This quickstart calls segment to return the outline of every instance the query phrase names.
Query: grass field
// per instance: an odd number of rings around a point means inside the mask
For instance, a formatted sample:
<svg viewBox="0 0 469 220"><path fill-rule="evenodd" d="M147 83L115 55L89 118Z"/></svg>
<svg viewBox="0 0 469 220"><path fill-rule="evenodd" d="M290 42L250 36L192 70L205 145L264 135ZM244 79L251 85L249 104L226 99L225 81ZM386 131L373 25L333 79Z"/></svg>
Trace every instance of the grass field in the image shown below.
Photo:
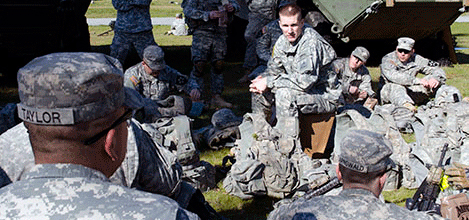
<svg viewBox="0 0 469 220"><path fill-rule="evenodd" d="M267 215L272 209L272 204L277 200L266 197L249 200L243 200L229 195L224 191L221 181L217 183L220 188L203 193L211 205L224 216L233 219L265 219ZM169 26L154 26L153 32L157 43L164 48L167 64L187 75L192 67L190 55L191 36L168 36L163 33L169 30ZM246 84L242 85L235 83L241 75L242 56L227 60L225 71L225 90L223 94L227 101L237 104L233 111L239 116L250 111L250 95ZM455 86L461 90L463 96L469 96L469 90L466 86L469 82L469 49L457 50L457 55L459 62L451 67L443 67L447 74L447 84ZM109 54L109 46L112 40L113 32L103 36L97 35L108 30L109 26L89 26L92 51ZM151 13L153 17L171 17L182 11L179 4L182 0L173 1L153 1L151 7ZM89 18L116 17L116 12L112 6L111 0L96 0L90 7L86 15ZM458 47L469 48L469 23L454 23L451 28ZM19 101L16 87L11 84L6 85L2 84L0 91L0 104ZM202 150L201 158L216 166L220 166L222 157L228 154L228 148L218 151ZM410 197L414 191L402 189L396 192L384 192L386 201L402 205L405 198ZM202 116L194 119L193 128L196 129L209 124L210 116L216 110L212 109L204 112ZM379 74L379 68L371 65L369 69L376 86ZM135 52L128 59L129 63L140 62ZM413 136L405 136L406 141L412 141ZM169 2L177 2L177 4Z"/></svg>

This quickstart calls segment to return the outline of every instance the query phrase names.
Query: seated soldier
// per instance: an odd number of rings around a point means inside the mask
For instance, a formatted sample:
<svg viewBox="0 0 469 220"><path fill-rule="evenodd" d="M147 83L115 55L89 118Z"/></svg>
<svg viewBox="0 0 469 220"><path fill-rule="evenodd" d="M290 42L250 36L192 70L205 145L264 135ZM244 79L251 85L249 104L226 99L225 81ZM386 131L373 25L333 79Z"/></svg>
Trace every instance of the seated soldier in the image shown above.
<svg viewBox="0 0 469 220"><path fill-rule="evenodd" d="M380 66L381 71L380 82L380 96L382 104L390 103L399 106L403 106L414 112L416 111L416 105L424 104L432 97L433 97L440 86L445 83L446 79L445 73L441 68L432 66L433 62L415 53L414 45L415 41L411 38L407 37L402 37L398 39L398 44L395 51L389 53L382 58L382 62ZM419 73L425 74L425 78L416 78Z"/></svg>
<svg viewBox="0 0 469 220"><path fill-rule="evenodd" d="M124 218L175 219L199 219L196 215L183 209L174 201L166 197L131 189L111 183L108 178L118 169L125 158L127 145L128 122L134 111L142 106L141 97L133 91L123 87L123 74L119 61L103 54L93 53L55 53L34 59L18 71L18 89L21 102L18 106L19 117L25 122L35 159L35 165L19 180L0 189L0 218L26 219L31 218L56 219L95 218Z"/></svg>
<svg viewBox="0 0 469 220"><path fill-rule="evenodd" d="M341 146L341 153L339 156L339 163L336 170L337 176L343 183L343 189L337 196L323 196L309 197L305 195L305 199L299 199L294 202L280 206L269 214L268 219L316 219L320 220L331 219L443 219L439 217L427 215L422 212L410 211L393 204L381 202L379 197L383 189L386 179L386 173L394 164L390 157L392 151L390 142L381 135L367 130L352 130L342 139Z"/></svg>
<svg viewBox="0 0 469 220"><path fill-rule="evenodd" d="M341 100L341 104L364 104L365 100L369 97L373 97L377 94L372 90L371 81L371 77L368 70L365 65L366 62L370 55L369 51L365 47L357 46L348 58L340 58L333 61L327 68L337 74L337 76L342 85L342 90L343 100Z"/></svg>
<svg viewBox="0 0 469 220"><path fill-rule="evenodd" d="M164 52L160 47L153 45L146 47L143 54L143 61L131 67L125 71L125 77L124 84L126 87L133 88L146 98L149 98L153 100L162 100L168 98L168 96L176 91L180 92L183 91L189 95L193 101L199 100L200 96L199 86L195 80L184 75L172 68L166 65L164 59Z"/></svg>

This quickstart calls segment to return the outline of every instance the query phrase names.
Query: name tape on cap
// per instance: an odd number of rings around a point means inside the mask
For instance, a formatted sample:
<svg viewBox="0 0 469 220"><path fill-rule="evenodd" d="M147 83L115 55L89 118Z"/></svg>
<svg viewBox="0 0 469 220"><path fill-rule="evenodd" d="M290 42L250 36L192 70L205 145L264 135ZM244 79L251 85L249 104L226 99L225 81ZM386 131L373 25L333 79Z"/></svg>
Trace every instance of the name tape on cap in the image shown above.
<svg viewBox="0 0 469 220"><path fill-rule="evenodd" d="M25 106L21 104L17 104L18 112L18 117L24 121L29 122L34 124L51 125L74 125L73 109L39 109Z"/></svg>

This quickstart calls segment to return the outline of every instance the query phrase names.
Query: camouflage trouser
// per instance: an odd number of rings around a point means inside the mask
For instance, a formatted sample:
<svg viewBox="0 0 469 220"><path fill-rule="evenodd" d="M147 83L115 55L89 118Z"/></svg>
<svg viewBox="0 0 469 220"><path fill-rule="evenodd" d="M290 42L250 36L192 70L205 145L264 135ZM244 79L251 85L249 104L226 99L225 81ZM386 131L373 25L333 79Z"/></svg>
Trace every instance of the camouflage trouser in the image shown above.
<svg viewBox="0 0 469 220"><path fill-rule="evenodd" d="M201 62L205 63L210 60L211 66L211 85L210 87L212 94L221 94L223 90L224 86L224 82L222 72L222 67L219 61L223 61L226 55L227 47L226 41L227 35L225 34L216 34L212 32L206 31L195 31L193 34L193 38L191 51L192 55L192 59L194 66L191 72L191 77L195 78L200 87L204 89L203 70L197 70L196 65Z"/></svg>
<svg viewBox="0 0 469 220"><path fill-rule="evenodd" d="M247 69L253 69L257 64L257 59L256 46L258 37L260 37L262 28L272 20L264 17L262 14L254 13L249 13L248 18L249 23L246 28L244 36L247 43L243 67Z"/></svg>
<svg viewBox="0 0 469 220"><path fill-rule="evenodd" d="M277 120L277 123L275 127L278 131L286 137L290 137L297 138L299 134L298 106L296 104L295 97L300 93L287 88L280 88L276 90L275 95L269 92L264 93L260 94L253 93L252 98L252 109L253 113L263 114L267 121L273 121L269 118L272 114L272 107L275 102L275 116Z"/></svg>
<svg viewBox="0 0 469 220"><path fill-rule="evenodd" d="M434 96L434 91L431 91L423 86L422 85L404 86L397 84L391 83L387 83L382 87L380 95L381 95L381 100L383 104L390 103L398 106L402 106L406 103L417 104L422 104L426 102L430 97Z"/></svg>
<svg viewBox="0 0 469 220"><path fill-rule="evenodd" d="M141 59L143 56L143 52L146 47L150 45L157 45L154 39L153 32L150 30L146 31L137 33L127 33L119 31L116 31L110 48L111 49L110 56L117 58L123 65L126 58L133 45Z"/></svg>

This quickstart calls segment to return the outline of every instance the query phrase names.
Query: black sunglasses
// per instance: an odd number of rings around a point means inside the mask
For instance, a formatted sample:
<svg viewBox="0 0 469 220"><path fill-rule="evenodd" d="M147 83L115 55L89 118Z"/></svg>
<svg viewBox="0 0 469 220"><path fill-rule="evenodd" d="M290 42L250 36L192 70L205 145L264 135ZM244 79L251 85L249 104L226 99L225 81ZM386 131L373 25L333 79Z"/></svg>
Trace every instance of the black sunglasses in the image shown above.
<svg viewBox="0 0 469 220"><path fill-rule="evenodd" d="M402 49L398 49L398 52L401 53L407 54L411 52L408 50Z"/></svg>
<svg viewBox="0 0 469 220"><path fill-rule="evenodd" d="M131 118L133 114L133 110L132 109L128 109L125 113L114 122L112 124L110 127L104 130L90 138L86 139L84 142L85 145L90 145L96 142L104 136L112 129L116 127L127 120Z"/></svg>

